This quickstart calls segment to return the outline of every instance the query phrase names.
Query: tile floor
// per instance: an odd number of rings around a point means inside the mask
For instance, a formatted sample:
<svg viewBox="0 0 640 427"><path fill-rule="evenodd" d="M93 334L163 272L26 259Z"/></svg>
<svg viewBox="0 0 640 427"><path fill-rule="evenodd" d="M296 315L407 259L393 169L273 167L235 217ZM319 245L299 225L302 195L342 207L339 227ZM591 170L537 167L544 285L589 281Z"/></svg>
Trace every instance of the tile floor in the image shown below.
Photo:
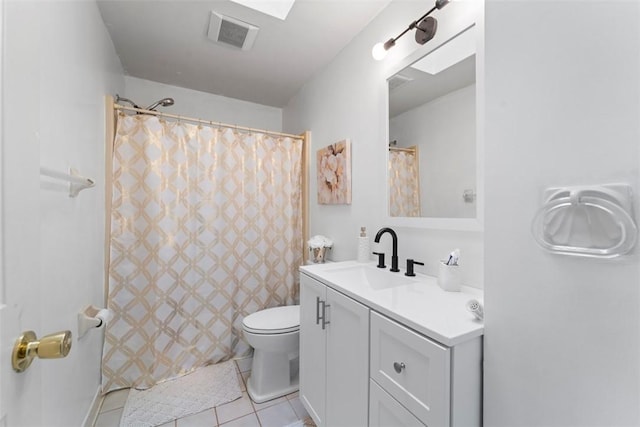
<svg viewBox="0 0 640 427"><path fill-rule="evenodd" d="M159 427L277 427L294 426L298 427L307 426L316 427L300 401L297 392L283 397L259 404L252 401L246 392L246 381L250 373L251 359L236 360L236 365L243 394L241 398L209 410L167 423ZM103 400L94 427L118 427L129 389L109 393Z"/></svg>

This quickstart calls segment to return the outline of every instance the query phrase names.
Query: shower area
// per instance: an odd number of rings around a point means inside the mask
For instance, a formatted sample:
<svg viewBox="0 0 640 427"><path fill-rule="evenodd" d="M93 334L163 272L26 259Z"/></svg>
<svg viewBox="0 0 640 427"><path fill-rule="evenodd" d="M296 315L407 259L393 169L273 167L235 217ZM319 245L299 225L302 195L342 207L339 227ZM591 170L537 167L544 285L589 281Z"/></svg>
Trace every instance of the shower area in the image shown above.
<svg viewBox="0 0 640 427"><path fill-rule="evenodd" d="M304 261L303 243L307 234L307 150L310 134L292 135L170 114L161 108L174 105L173 98L164 98L142 108L129 98L107 96L106 260L107 269L105 300L114 317L106 327L102 364L102 392L132 387L147 388L164 380L184 375L200 367L248 355L251 349L242 337L242 318L264 308L295 304L298 296L298 268Z"/></svg>
<svg viewBox="0 0 640 427"><path fill-rule="evenodd" d="M389 149L388 166L389 174L389 201L390 215L394 217L421 217L420 189L419 150L417 146L413 146L405 148L390 146Z"/></svg>

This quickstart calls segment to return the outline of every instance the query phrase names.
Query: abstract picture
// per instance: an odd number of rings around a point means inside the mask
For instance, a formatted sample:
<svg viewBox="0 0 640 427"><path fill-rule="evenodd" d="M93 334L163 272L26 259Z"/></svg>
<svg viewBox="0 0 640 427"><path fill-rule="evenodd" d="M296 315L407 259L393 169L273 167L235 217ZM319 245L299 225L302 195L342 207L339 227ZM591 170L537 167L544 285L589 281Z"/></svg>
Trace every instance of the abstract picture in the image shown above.
<svg viewBox="0 0 640 427"><path fill-rule="evenodd" d="M346 139L318 150L317 155L317 172L318 204L351 204L351 154L350 141Z"/></svg>

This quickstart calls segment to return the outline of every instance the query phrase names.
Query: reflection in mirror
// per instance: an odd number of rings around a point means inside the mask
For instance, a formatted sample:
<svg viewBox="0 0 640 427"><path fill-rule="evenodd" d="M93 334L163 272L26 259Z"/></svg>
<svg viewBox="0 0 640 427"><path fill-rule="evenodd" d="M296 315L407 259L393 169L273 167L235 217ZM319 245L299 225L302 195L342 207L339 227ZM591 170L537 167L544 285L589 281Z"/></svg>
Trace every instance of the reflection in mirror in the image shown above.
<svg viewBox="0 0 640 427"><path fill-rule="evenodd" d="M397 73L389 79L389 212L392 217L468 218L476 218L476 100L475 77L475 35L472 27L416 62Z"/></svg>

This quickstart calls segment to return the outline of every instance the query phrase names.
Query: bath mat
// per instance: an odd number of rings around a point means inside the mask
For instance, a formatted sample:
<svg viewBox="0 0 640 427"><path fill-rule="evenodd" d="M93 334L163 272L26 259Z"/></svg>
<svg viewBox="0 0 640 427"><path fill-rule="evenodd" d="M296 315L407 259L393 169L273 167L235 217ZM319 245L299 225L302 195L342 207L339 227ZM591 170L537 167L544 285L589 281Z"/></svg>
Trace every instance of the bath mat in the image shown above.
<svg viewBox="0 0 640 427"><path fill-rule="evenodd" d="M228 361L222 363L201 368L187 375L160 383L146 390L139 390L131 389L125 404L120 426L125 427L149 427L158 426L173 420L203 411L240 398L242 394L234 362Z"/></svg>

